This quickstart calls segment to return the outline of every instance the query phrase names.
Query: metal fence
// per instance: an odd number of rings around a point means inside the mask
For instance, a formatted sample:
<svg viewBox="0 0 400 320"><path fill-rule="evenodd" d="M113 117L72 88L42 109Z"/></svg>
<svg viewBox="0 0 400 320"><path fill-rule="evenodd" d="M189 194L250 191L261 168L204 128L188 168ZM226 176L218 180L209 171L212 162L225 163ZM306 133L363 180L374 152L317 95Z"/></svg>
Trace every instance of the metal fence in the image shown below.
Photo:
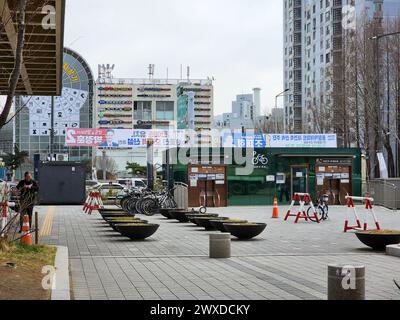
<svg viewBox="0 0 400 320"><path fill-rule="evenodd" d="M374 204L382 206L394 210L400 210L400 179L392 179L386 180L380 179L376 179L363 182L363 196L368 196L374 198Z"/></svg>
<svg viewBox="0 0 400 320"><path fill-rule="evenodd" d="M176 182L174 186L174 198L177 204L177 208L187 210L188 208L188 185L180 182Z"/></svg>

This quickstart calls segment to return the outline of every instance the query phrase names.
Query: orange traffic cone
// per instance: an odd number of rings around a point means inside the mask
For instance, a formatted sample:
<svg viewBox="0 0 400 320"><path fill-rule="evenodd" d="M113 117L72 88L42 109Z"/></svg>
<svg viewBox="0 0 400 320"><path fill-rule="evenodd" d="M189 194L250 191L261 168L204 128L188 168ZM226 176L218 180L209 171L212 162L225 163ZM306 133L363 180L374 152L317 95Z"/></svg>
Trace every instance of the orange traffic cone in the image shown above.
<svg viewBox="0 0 400 320"><path fill-rule="evenodd" d="M21 245L25 245L30 246L32 245L32 241L30 233L29 217L28 215L24 215L23 220L22 232L22 236L20 241Z"/></svg>
<svg viewBox="0 0 400 320"><path fill-rule="evenodd" d="M279 218L279 216L278 201L276 197L274 198L274 202L273 211L272 218L275 219Z"/></svg>

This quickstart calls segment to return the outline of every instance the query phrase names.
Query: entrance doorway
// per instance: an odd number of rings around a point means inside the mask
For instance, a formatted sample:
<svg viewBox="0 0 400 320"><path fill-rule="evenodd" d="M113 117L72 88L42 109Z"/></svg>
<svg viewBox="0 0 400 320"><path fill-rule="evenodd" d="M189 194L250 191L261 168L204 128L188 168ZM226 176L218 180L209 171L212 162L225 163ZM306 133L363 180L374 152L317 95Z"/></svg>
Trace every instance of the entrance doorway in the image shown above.
<svg viewBox="0 0 400 320"><path fill-rule="evenodd" d="M189 187L188 191L189 207L199 207L203 206L208 207L227 207L227 192L228 188L227 179L227 170L226 166L200 165L189 165L188 169Z"/></svg>
<svg viewBox="0 0 400 320"><path fill-rule="evenodd" d="M291 194L298 193L307 193L309 192L308 183L308 170L309 172L308 166L292 166L291 169Z"/></svg>
<svg viewBox="0 0 400 320"><path fill-rule="evenodd" d="M347 194L352 194L352 159L343 158L345 159L317 159L316 164L316 195L319 197L325 194L329 196L329 205L343 205L347 202L345 198Z"/></svg>

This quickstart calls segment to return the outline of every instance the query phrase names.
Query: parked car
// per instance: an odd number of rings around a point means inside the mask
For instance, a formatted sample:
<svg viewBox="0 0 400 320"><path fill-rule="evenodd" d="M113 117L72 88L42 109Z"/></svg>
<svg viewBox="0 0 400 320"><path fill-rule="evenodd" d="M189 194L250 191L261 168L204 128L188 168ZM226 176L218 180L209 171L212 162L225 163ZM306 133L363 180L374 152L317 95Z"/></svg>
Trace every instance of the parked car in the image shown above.
<svg viewBox="0 0 400 320"><path fill-rule="evenodd" d="M115 198L119 195L123 194L127 194L129 190L127 187L121 184L113 182L108 182L110 183L100 183L92 188L95 190L99 191L103 200L104 201L111 200L115 200Z"/></svg>
<svg viewBox="0 0 400 320"><path fill-rule="evenodd" d="M126 179L119 179L116 181L120 184L125 186L129 188L144 189L147 187L147 186L143 179L139 178L128 178Z"/></svg>
<svg viewBox="0 0 400 320"><path fill-rule="evenodd" d="M86 180L86 193L87 193L94 188L100 184L98 181L94 180Z"/></svg>

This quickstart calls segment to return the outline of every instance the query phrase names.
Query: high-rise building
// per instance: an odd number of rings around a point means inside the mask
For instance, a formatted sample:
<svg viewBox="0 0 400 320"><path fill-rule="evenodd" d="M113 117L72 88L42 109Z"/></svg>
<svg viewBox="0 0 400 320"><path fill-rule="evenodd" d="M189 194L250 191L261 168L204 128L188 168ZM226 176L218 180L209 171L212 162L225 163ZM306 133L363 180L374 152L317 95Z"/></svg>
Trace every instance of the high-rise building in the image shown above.
<svg viewBox="0 0 400 320"><path fill-rule="evenodd" d="M253 94L241 94L236 96L236 100L232 102L231 113L225 113L219 117L215 124L217 128L224 128L232 130L253 129L256 127L256 120L260 118L261 114L261 88L253 88Z"/></svg>
<svg viewBox="0 0 400 320"><path fill-rule="evenodd" d="M285 117L284 125L286 133L305 133L315 131L312 116L315 112L315 108L324 107L329 117L329 111L334 103L339 103L338 98L342 96L343 89L342 78L341 71L334 67L342 57L343 51L343 18L344 6L354 6L357 14L366 13L370 19L376 19L380 20L389 17L397 16L400 12L400 1L396 0L284 0L284 87L290 90L285 97L284 107ZM325 128L326 131L335 130L332 128Z"/></svg>
<svg viewBox="0 0 400 320"><path fill-rule="evenodd" d="M142 79L124 79L109 77L99 77L96 84L95 97L94 126L99 129L141 129L145 130L192 129L206 136L211 131L213 122L213 81L208 79L193 80L169 79L156 79L152 78ZM95 154L100 158L105 151L107 156L115 159L119 176L125 175L127 162L134 162L145 166L147 154L145 148L131 149L127 150L116 148L112 150L105 150L97 148ZM161 161L163 150L156 149L154 157L156 161Z"/></svg>
<svg viewBox="0 0 400 320"><path fill-rule="evenodd" d="M14 149L14 120L9 117L10 122L4 126L1 130L0 139L0 156L5 154L12 153Z"/></svg>

